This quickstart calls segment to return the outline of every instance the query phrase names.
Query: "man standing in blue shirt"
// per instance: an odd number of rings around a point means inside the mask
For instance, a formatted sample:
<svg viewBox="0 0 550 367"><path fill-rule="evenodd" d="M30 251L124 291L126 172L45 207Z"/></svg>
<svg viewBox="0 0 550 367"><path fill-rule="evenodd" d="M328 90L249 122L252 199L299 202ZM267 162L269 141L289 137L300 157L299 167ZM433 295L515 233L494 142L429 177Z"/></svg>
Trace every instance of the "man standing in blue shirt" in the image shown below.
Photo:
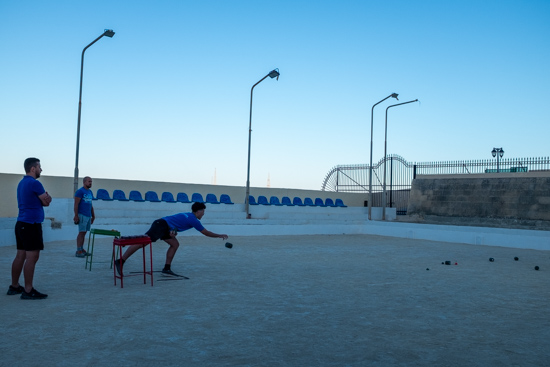
<svg viewBox="0 0 550 367"><path fill-rule="evenodd" d="M171 263L177 250L179 247L179 243L176 237L178 231L182 232L194 227L199 232L208 237L227 239L229 237L225 234L216 234L204 228L200 222L206 208L206 204L197 202L192 205L192 212L186 213L181 213L164 217L155 221L146 233L150 237L152 242L156 242L158 239L162 239L171 246L167 249L165 266L161 273L172 275L177 275L171 271ZM134 245L129 247L122 256L120 260L115 260L115 265L118 273L122 275L122 268L125 261L143 245Z"/></svg>
<svg viewBox="0 0 550 367"><path fill-rule="evenodd" d="M40 252L44 248L42 232L42 223L44 220L44 206L49 206L52 200L51 196L46 192L42 184L37 180L42 172L40 160L36 158L27 158L24 163L24 166L26 174L17 186L17 197L19 213L15 227L15 233L17 248L17 252L12 265L11 276L12 274L12 283L9 287L7 294L10 295L21 294L21 299L43 299L48 296L39 292L33 288L33 281L35 266L39 258ZM19 283L19 279L22 272L24 275L25 285L23 288Z"/></svg>
<svg viewBox="0 0 550 367"><path fill-rule="evenodd" d="M85 240L86 232L90 230L91 225L95 219L95 215L92 203L93 195L90 189L92 186L92 179L87 176L83 180L83 186L75 192L74 199L74 223L79 225L79 232L76 240L77 248L75 255L77 257L85 257L88 253L82 248Z"/></svg>

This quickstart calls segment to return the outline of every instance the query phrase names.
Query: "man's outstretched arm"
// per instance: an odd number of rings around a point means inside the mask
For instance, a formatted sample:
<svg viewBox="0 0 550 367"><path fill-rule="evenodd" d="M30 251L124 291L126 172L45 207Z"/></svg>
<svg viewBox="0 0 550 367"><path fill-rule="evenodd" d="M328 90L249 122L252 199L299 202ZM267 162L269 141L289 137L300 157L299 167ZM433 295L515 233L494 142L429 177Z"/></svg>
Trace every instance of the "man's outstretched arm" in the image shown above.
<svg viewBox="0 0 550 367"><path fill-rule="evenodd" d="M225 240L229 237L225 234L217 234L207 230L208 229L204 229L200 232L204 235L208 237L217 238L221 238Z"/></svg>

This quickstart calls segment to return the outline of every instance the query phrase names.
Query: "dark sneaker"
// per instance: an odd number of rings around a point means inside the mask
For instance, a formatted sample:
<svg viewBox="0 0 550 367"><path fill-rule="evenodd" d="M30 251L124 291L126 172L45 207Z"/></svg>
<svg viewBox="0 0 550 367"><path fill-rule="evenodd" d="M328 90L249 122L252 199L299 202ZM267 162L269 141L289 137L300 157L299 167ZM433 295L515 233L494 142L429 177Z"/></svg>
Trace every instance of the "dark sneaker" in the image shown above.
<svg viewBox="0 0 550 367"><path fill-rule="evenodd" d="M175 273L171 270L169 270L163 269L162 272L164 274L175 276L179 276L179 275Z"/></svg>
<svg viewBox="0 0 550 367"><path fill-rule="evenodd" d="M48 295L40 293L35 289L34 288L28 293L23 290L21 294L21 299L43 299L47 298Z"/></svg>
<svg viewBox="0 0 550 367"><path fill-rule="evenodd" d="M7 290L7 295L12 295L21 294L24 290L24 286L23 288L20 284L17 288L15 288L10 285L8 291Z"/></svg>
<svg viewBox="0 0 550 367"><path fill-rule="evenodd" d="M88 256L88 254L85 250L81 249L83 250L77 250L75 254L76 257L82 258Z"/></svg>
<svg viewBox="0 0 550 367"><path fill-rule="evenodd" d="M121 277L122 275L122 273L121 260L119 259L115 260L114 259L114 264L116 268L117 272Z"/></svg>

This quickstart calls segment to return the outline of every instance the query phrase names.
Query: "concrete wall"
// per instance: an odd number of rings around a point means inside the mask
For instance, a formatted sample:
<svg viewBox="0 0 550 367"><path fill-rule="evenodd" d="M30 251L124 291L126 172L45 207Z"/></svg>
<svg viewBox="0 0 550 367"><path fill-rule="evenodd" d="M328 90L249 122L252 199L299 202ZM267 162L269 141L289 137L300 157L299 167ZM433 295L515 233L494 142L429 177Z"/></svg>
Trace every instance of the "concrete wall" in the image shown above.
<svg viewBox="0 0 550 367"><path fill-rule="evenodd" d="M550 172L521 172L519 173L503 173L456 175L422 175L413 180L408 208L408 215L481 218L494 218L550 221Z"/></svg>
<svg viewBox="0 0 550 367"><path fill-rule="evenodd" d="M93 178L93 185L92 190L95 194L98 189L106 189L111 195L116 188L124 191L127 198L131 190L141 191L142 196L148 191L156 191L160 199L162 192L171 192L175 198L178 192L185 192L191 200L192 193L200 193L205 200L207 193L215 194L219 200L221 194L228 194L234 203L244 203L246 188L242 186L205 185L197 184L138 181ZM296 196L302 198L309 197L313 199L320 198L342 199L346 205L356 207L364 207L364 201L368 199L368 193L341 193L325 191L290 189L250 187L250 194L257 199L259 195L265 195L268 199L272 196L277 196L280 201L283 196L292 198ZM24 174L6 174L0 173L0 187L2 194L0 198L0 218L16 217L18 213L16 194L16 188ZM40 180L50 195L54 198L72 198L73 192L73 177L41 176Z"/></svg>

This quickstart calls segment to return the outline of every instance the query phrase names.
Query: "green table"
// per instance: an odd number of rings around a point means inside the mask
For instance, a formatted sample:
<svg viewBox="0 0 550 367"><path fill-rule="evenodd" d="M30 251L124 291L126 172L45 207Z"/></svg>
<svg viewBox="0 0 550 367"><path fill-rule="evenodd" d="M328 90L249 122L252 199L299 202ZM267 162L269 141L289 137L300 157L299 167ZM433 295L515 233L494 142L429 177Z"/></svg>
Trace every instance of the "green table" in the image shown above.
<svg viewBox="0 0 550 367"><path fill-rule="evenodd" d="M87 253L86 260L85 269L87 269L88 262L90 265L89 269L91 272L92 268L93 254L95 238L95 234L100 235L113 236L120 239L120 232L115 230L108 230L92 228L90 231L87 249ZM112 266L113 259L111 259L111 268ZM91 252L90 249L90 241L91 243Z"/></svg>

